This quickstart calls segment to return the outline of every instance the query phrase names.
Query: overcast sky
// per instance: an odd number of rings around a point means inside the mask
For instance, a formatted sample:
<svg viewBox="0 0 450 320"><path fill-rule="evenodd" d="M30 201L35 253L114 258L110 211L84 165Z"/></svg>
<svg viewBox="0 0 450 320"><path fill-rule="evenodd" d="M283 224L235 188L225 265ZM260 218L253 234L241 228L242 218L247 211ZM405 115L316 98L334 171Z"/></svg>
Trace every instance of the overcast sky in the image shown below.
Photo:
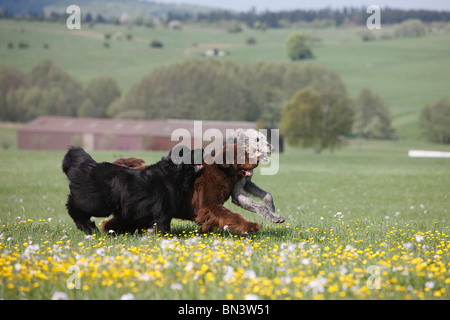
<svg viewBox="0 0 450 320"><path fill-rule="evenodd" d="M391 8L408 9L420 9L441 10L450 11L450 0L370 0L366 1L358 0L309 0L311 1L293 0L151 0L162 3L181 3L194 4L225 9L229 9L239 11L247 11L254 6L258 12L268 9L272 11L299 9L316 9L328 7L336 8L349 7L357 7L366 6L373 4L383 7L388 6Z"/></svg>

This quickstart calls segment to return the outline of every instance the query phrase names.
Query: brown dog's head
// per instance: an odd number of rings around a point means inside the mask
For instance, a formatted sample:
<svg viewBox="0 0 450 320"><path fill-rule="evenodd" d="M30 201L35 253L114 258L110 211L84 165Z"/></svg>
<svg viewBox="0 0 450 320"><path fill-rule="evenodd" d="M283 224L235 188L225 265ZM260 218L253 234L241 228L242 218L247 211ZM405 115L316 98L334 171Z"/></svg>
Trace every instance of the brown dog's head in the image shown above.
<svg viewBox="0 0 450 320"><path fill-rule="evenodd" d="M253 169L258 166L258 160L254 158L249 157L248 153L246 153L244 149L235 144L228 144L224 146L213 151L209 156L205 157L205 162L209 164L216 163L219 167L232 169L239 177L251 177L253 174Z"/></svg>

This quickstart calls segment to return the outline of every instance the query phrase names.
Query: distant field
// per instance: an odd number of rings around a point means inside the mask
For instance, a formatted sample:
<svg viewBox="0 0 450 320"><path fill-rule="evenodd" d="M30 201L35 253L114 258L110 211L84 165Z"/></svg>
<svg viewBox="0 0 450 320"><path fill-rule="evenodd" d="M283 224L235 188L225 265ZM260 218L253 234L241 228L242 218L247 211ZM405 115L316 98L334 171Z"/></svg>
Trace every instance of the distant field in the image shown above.
<svg viewBox="0 0 450 320"><path fill-rule="evenodd" d="M20 22L9 20L0 20L0 63L17 67L24 71L30 70L33 65L46 58L52 59L85 85L95 74L109 74L117 80L123 93L143 76L159 66L181 61L195 57L209 48L217 48L230 51L230 58L240 63L252 63L260 61L288 62L284 49L284 42L287 36L297 30L281 29L263 31L247 30L233 34L227 33L224 28L206 28L186 26L180 31L159 28L151 29L140 27L128 28L124 26L96 25L90 30L87 25L82 25L82 30L67 30L65 24L29 22ZM417 123L418 114L421 107L428 103L432 103L449 96L448 87L450 80L450 32L433 32L423 38L379 40L372 42L363 42L358 35L359 28L329 28L313 30L301 30L322 39L313 48L315 58L307 62L298 62L324 65L338 71L346 84L351 97L356 97L362 87L368 87L383 98L393 113L393 124L397 131L398 136L416 140L420 133ZM110 48L103 47L105 33L110 33L113 39L120 35L132 34L132 40L109 40ZM149 44L152 39L159 39L164 45L164 49L150 49ZM257 40L257 45L246 45L245 40L252 36ZM20 41L30 44L28 49L17 49ZM7 49L10 42L14 44L14 49ZM389 29L383 25L381 32ZM48 49L44 49L44 44L48 44Z"/></svg>
<svg viewBox="0 0 450 320"><path fill-rule="evenodd" d="M228 202L226 206L252 220L264 224L259 232L241 236L222 231L200 235L195 224L175 219L172 226L175 237L160 238L153 234L114 236L98 235L87 237L76 229L64 207L69 185L60 168L64 152L0 151L0 299L117 299L121 298L150 299L439 299L450 299L450 243L449 239L450 177L448 159L412 159L407 157L407 150L412 148L449 150L436 145L404 142L365 142L361 148L353 144L331 154L316 155L310 150L290 149L280 156L280 170L276 176L262 176L256 171L254 181L273 194L277 210L287 218L286 223L275 225ZM122 156L139 156L152 163L161 158L162 152L92 152L97 161L110 161Z"/></svg>
<svg viewBox="0 0 450 320"><path fill-rule="evenodd" d="M69 183L60 169L64 151L17 151L15 125L0 123L0 299L118 299L122 298L155 299L450 299L450 223L450 182L449 159L423 159L406 157L409 149L450 151L449 146L418 141L417 116L422 106L449 96L450 70L450 33L434 33L419 39L391 39L365 43L360 40L357 28L302 30L323 40L313 46L315 58L306 63L325 65L337 71L345 81L351 97L355 97L364 85L383 98L391 110L398 136L408 140L359 142L354 140L332 153L314 154L312 150L288 147L280 157L280 170L275 176L261 176L257 169L253 181L273 194L276 208L288 220L283 224L275 225L228 202L226 206L263 226L259 232L240 236L222 230L200 235L194 223L178 220L172 222L173 236L162 238L152 234L113 236L98 234L88 237L76 229L65 208ZM260 61L288 62L284 50L284 40L293 30L244 31L233 35L220 28L212 29L187 26L180 31L104 25L96 25L92 30L83 25L80 31L67 30L64 24L20 22L0 19L0 64L14 66L25 72L45 58L50 58L84 84L97 74L109 74L117 80L123 93L144 75L156 67L196 57L208 47L231 51L230 58L240 63L252 63ZM165 152L96 151L91 154L98 161L110 161L123 156L141 157L149 163L157 162ZM132 40L109 40L110 48L103 48L105 32L113 36L132 34ZM152 39L163 41L164 49L150 49L149 44ZM246 45L245 40L252 35L257 40L257 45ZM18 49L19 42L28 43L29 49Z"/></svg>

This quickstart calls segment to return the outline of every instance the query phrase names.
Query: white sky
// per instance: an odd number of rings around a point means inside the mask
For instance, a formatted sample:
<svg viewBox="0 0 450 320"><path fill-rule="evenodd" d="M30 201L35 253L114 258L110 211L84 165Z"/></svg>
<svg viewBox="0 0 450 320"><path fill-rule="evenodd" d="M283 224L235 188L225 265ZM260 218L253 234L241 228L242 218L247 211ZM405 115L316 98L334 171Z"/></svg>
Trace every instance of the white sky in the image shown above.
<svg viewBox="0 0 450 320"><path fill-rule="evenodd" d="M155 2L166 3L182 3L193 4L224 9L229 9L239 11L247 11L254 6L258 12L264 11L267 9L274 11L298 9L318 9L328 7L334 8L353 7L366 7L373 4L382 8L386 6L391 8L408 9L418 9L441 10L450 11L450 0L393 0L389 1L385 0L340 0L336 1L328 0L313 0L307 1L295 0L151 0Z"/></svg>

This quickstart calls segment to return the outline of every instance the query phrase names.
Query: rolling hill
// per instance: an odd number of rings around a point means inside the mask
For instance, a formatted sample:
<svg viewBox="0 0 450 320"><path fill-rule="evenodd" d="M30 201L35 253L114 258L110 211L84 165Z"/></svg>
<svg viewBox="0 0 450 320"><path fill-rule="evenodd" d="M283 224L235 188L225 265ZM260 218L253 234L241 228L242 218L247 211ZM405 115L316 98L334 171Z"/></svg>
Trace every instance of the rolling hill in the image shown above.
<svg viewBox="0 0 450 320"><path fill-rule="evenodd" d="M311 63L325 66L337 71L344 80L351 98L355 98L363 87L367 87L380 96L391 110L396 136L400 138L415 139L419 138L418 116L423 106L449 97L448 84L450 80L450 28L429 31L426 36L418 38L395 38L365 42L361 40L358 27L347 28L287 29L270 29L263 31L245 28L240 33L228 33L225 26L205 27L197 25L184 25L180 31L162 27L152 28L105 24L96 24L93 28L83 23L81 30L67 30L65 23L30 22L0 19L0 60L2 65L13 66L27 72L43 59L51 59L84 84L98 74L108 74L116 79L123 94L135 83L155 68L188 59L197 58L208 49L217 48L231 53L226 58L244 64L264 61L290 63L284 51L284 43L287 35L299 30L320 40L313 45L314 59L295 63ZM155 38L164 44L163 49L152 49L149 44ZM247 46L246 41L250 36L256 40L256 44ZM30 46L26 49L18 49L20 41ZM105 40L106 33L111 35L111 40ZM384 25L380 32L390 31ZM127 34L131 35L131 40L125 40ZM8 48L8 44L12 44L13 48Z"/></svg>

